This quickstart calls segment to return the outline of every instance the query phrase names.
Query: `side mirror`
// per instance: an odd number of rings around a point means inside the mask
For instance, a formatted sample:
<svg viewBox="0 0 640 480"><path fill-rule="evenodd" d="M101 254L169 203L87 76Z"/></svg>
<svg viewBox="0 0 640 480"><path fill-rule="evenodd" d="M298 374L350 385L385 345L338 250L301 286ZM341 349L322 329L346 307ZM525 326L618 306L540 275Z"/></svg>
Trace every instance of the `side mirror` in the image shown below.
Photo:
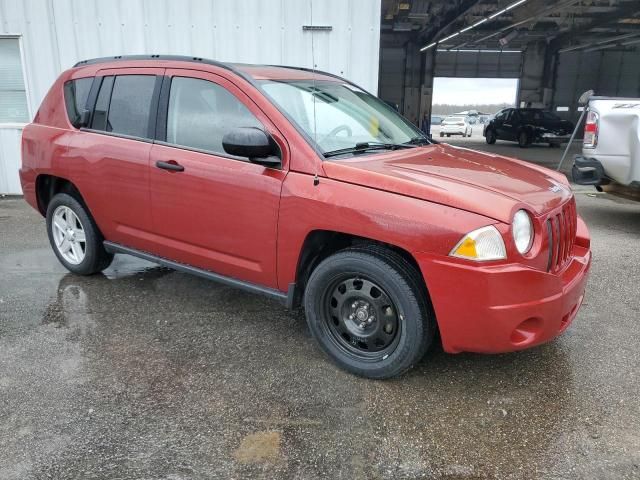
<svg viewBox="0 0 640 480"><path fill-rule="evenodd" d="M274 142L263 130L253 127L238 127L228 132L223 136L222 143L225 152L231 155L243 157L248 157L251 162L270 167L274 167L280 165L281 161L277 155L278 151Z"/></svg>

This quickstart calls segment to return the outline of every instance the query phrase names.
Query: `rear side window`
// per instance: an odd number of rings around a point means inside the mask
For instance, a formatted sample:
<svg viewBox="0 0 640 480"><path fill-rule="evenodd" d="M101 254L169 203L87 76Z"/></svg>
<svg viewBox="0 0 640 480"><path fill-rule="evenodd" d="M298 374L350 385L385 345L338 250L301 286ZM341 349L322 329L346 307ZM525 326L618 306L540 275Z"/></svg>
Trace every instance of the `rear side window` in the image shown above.
<svg viewBox="0 0 640 480"><path fill-rule="evenodd" d="M182 77L174 77L171 86L167 118L166 141L171 144L227 155L222 145L222 138L229 131L237 127L256 127L263 128L261 124L247 108L244 104L223 87L206 80Z"/></svg>
<svg viewBox="0 0 640 480"><path fill-rule="evenodd" d="M87 101L93 81L93 77L88 77L69 81L64 84L64 94L65 104L69 120L74 127L77 128L81 127L80 122L82 112L87 108Z"/></svg>
<svg viewBox="0 0 640 480"><path fill-rule="evenodd" d="M156 76L150 75L124 75L113 77L105 77L99 92L94 111L92 125L93 129L141 138L148 138L149 122L152 106Z"/></svg>

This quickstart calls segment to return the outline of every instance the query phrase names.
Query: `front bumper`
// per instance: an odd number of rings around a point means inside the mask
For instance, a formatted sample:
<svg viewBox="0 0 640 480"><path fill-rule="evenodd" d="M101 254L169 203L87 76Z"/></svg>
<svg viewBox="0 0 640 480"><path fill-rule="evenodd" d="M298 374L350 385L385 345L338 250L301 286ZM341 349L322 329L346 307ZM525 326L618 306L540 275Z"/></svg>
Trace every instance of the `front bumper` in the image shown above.
<svg viewBox="0 0 640 480"><path fill-rule="evenodd" d="M450 353L468 352L489 353L499 353L520 350L550 341L564 331L575 317L583 299L591 261L588 230L579 218L578 235L572 253L572 258L560 272L551 273L534 269L520 264L480 265L450 259L419 257L418 262L425 278L435 312L444 350Z"/></svg>

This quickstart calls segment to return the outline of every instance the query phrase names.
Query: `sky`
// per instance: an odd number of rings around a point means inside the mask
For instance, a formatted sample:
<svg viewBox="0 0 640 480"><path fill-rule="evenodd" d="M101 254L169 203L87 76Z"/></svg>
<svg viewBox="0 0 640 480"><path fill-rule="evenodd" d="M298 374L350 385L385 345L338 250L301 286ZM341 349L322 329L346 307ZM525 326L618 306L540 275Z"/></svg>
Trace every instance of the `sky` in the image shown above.
<svg viewBox="0 0 640 480"><path fill-rule="evenodd" d="M475 78L466 78L434 77L433 98L433 104L456 104L454 105L515 103L518 79Z"/></svg>

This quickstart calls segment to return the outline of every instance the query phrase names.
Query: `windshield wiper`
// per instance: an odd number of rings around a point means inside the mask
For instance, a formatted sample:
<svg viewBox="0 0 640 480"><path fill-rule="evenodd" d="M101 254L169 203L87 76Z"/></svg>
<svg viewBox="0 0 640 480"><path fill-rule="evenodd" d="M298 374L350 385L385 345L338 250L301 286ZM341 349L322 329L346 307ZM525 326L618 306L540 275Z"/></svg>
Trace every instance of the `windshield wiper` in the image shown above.
<svg viewBox="0 0 640 480"><path fill-rule="evenodd" d="M432 143L428 138L419 136L420 137L414 137L404 144L407 145L411 145L418 146L427 145Z"/></svg>
<svg viewBox="0 0 640 480"><path fill-rule="evenodd" d="M404 148L413 148L416 146L407 143L401 144L371 142L357 143L354 147L345 148L329 151L324 153L325 158L351 153L355 154L375 150L394 150Z"/></svg>

